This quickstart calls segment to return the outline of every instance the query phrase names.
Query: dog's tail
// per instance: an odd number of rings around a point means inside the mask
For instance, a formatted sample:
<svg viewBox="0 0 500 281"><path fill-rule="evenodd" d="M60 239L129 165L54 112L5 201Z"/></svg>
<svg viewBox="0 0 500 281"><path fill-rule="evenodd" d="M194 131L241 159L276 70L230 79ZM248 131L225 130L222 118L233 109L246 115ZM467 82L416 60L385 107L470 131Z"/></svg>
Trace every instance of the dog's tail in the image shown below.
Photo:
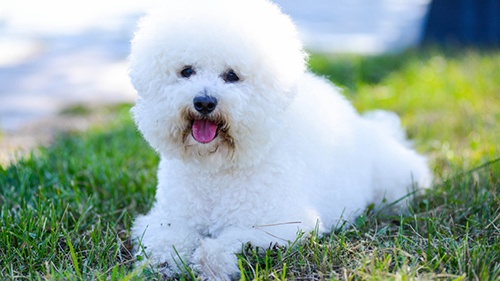
<svg viewBox="0 0 500 281"><path fill-rule="evenodd" d="M375 110L366 112L362 115L364 119L371 122L373 126L376 126L378 130L383 132L387 135L393 138L402 144L406 147L412 147L413 142L409 140L406 136L405 130L401 126L401 121L399 117L396 113L382 110Z"/></svg>
<svg viewBox="0 0 500 281"><path fill-rule="evenodd" d="M408 139L405 131L401 126L401 120L395 113L381 110L375 110L363 113L363 118L374 128L383 134L392 138L407 149L399 150L398 155L394 157L400 160L393 165L394 168L391 173L387 175L387 178L391 178L386 182L393 182L394 173L394 169L403 169L401 173L404 179L409 173L408 171L404 171L404 167L408 168L411 173L412 179L412 184L417 183L419 188L426 188L431 186L433 178L427 162L427 157L419 154L412 148L413 142ZM381 177L386 171L386 167L376 173ZM394 146L386 151L395 151ZM388 184L383 184L382 187L386 188Z"/></svg>

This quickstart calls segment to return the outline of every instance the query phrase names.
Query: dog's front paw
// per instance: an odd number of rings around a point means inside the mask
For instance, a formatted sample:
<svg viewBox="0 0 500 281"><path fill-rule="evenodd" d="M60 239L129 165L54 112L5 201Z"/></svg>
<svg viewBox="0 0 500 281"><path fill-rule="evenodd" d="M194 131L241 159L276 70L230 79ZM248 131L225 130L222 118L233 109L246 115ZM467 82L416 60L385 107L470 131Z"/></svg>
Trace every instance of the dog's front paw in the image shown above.
<svg viewBox="0 0 500 281"><path fill-rule="evenodd" d="M225 280L229 281L233 278L238 276L239 272L237 264L237 258L235 254L228 245L226 245L214 239L208 238L199 241L199 246L193 254L193 269L199 273L204 280Z"/></svg>

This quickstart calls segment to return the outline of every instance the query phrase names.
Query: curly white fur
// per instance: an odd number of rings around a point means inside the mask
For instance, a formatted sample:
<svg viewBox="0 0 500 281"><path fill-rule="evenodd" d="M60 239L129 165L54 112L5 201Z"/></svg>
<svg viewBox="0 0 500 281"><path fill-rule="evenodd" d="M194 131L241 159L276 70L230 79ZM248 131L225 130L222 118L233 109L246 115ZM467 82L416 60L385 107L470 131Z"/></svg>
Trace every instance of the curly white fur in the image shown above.
<svg viewBox="0 0 500 281"><path fill-rule="evenodd" d="M136 123L145 138L161 156L156 201L149 214L136 218L132 233L142 244L151 262L162 265L166 274L179 271L180 258L205 278L216 280L227 279L239 275L235 253L241 251L243 243L266 248L273 243L284 244L295 239L298 229L311 232L319 222L320 231L329 231L341 218L352 221L369 203L379 203L385 198L390 201L403 197L414 182L427 187L432 179L425 159L410 148L399 125L399 118L383 111L362 118L331 83L306 71L307 58L292 21L273 4L265 0L170 0L163 6L142 19L132 44L130 60L130 77L140 96L133 111ZM192 131L198 119L218 127L213 141L204 144L196 140ZM217 101L215 109L209 114L202 113L194 107L194 98L207 95ZM234 72L240 80L230 82L226 77L229 72ZM182 74L186 67L193 71L191 76Z"/></svg>

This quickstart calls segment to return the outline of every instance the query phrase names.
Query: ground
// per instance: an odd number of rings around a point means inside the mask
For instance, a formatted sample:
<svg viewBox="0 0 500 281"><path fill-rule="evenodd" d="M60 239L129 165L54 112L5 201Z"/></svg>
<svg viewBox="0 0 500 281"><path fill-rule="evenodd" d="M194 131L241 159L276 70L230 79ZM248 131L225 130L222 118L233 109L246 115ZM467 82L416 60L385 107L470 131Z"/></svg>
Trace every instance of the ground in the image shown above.
<svg viewBox="0 0 500 281"><path fill-rule="evenodd" d="M246 246L240 255L240 267L245 280L323 279L340 280L496 280L500 277L500 156L498 149L500 113L500 51L493 50L425 48L396 55L369 57L312 55L310 66L315 72L329 77L343 88L346 95L360 111L378 108L396 111L402 118L404 125L419 151L429 156L437 180L434 186L414 200L408 213L398 216L390 216L369 208L357 219L356 224L322 237L310 236L304 245L292 244L284 248L258 249ZM153 268L133 268L135 261L130 253L129 229L134 217L150 209L154 196L155 174L158 158L137 132L129 114L130 104L112 108L113 116L106 125L91 127L84 132L59 135L49 146L40 148L37 153L23 156L14 163L0 166L0 279L160 280L161 276ZM191 273L187 272L181 279L190 280Z"/></svg>

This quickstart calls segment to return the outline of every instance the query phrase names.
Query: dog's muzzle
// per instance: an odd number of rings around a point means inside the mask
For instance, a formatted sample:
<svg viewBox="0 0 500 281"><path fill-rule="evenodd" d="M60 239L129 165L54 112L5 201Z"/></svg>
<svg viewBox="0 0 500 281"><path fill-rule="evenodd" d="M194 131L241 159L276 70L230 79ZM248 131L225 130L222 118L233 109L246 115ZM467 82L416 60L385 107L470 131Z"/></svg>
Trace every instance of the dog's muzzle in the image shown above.
<svg viewBox="0 0 500 281"><path fill-rule="evenodd" d="M215 122L211 117L210 119L210 114L216 109L217 105L217 99L214 97L206 95L198 96L193 99L193 104L194 108L201 116L201 118L194 118L192 125L192 135L195 140L201 143L208 143L214 140L217 136L219 129L219 122Z"/></svg>
<svg viewBox="0 0 500 281"><path fill-rule="evenodd" d="M207 115L214 111L216 109L217 103L217 99L214 97L206 95L202 95L204 96L198 96L193 99L193 104L196 111L203 115Z"/></svg>

